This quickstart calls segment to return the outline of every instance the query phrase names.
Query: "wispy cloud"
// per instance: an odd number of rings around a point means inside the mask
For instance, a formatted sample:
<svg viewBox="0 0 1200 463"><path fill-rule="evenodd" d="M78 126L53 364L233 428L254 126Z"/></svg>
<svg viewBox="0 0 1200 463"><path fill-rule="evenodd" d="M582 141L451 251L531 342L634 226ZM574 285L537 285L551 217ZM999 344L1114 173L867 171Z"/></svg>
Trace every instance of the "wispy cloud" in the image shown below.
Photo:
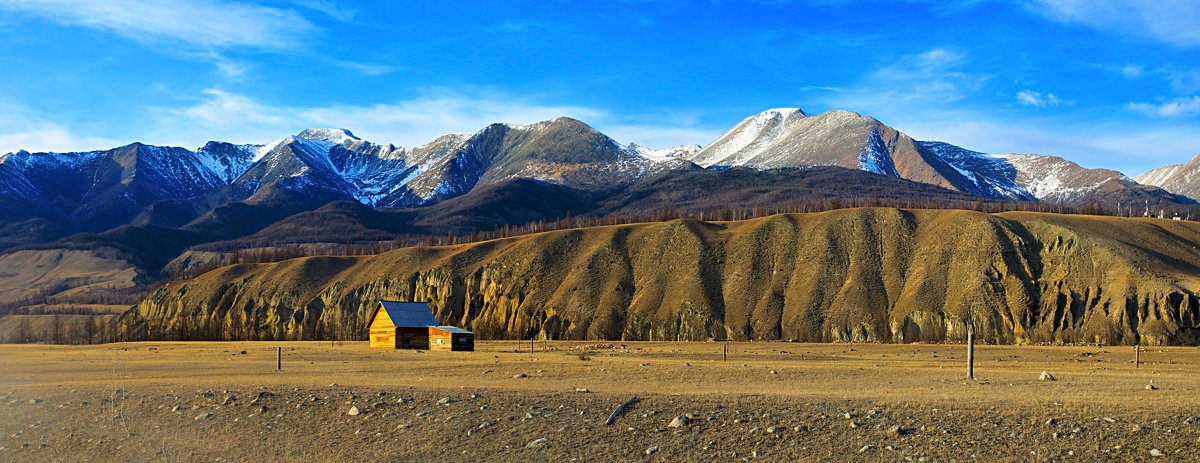
<svg viewBox="0 0 1200 463"><path fill-rule="evenodd" d="M991 76L960 71L968 59L966 55L953 49L942 47L938 47L916 54L904 56L894 62L872 73L863 84L867 88L884 91L890 97L913 101L922 101L936 103L947 103L963 99L970 93L980 89Z"/></svg>
<svg viewBox="0 0 1200 463"><path fill-rule="evenodd" d="M525 98L488 90L469 90L427 89L421 97L384 104L360 105L339 104L317 107L309 107L266 104L246 96L214 89L206 91L190 104L177 108L160 108L155 111L158 125L144 135L148 143L195 147L213 138L239 143L264 143L313 127L339 127L348 129L366 140L412 147L427 143L442 135L454 133L473 133L492 123L531 123L566 116L582 120L623 143L636 142L656 149L691 143L707 143L719 133L689 127L687 121L671 120L658 124L629 123L608 111L578 106L544 104Z"/></svg>
<svg viewBox="0 0 1200 463"><path fill-rule="evenodd" d="M1149 103L1141 102L1128 104L1126 108L1151 116L1173 118L1200 115L1200 96L1191 96L1172 99L1172 100L1159 103Z"/></svg>
<svg viewBox="0 0 1200 463"><path fill-rule="evenodd" d="M1029 90L1024 90L1016 93L1016 99L1020 104L1037 108L1058 106L1063 102L1052 93L1043 94Z"/></svg>
<svg viewBox="0 0 1200 463"><path fill-rule="evenodd" d="M233 1L213 0L0 0L0 9L36 16L51 22L105 31L140 41L153 42L167 41L203 48L248 47L263 49L279 49L293 47L301 43L302 37L316 29L314 25L295 11Z"/></svg>
<svg viewBox="0 0 1200 463"><path fill-rule="evenodd" d="M1048 17L1056 20L1083 24L1097 29L1144 36L1166 43L1181 47L1200 46L1200 3L1190 0L1033 0L1030 4L1032 9Z"/></svg>
<svg viewBox="0 0 1200 463"><path fill-rule="evenodd" d="M1143 67L1139 65L1128 64L1119 70L1123 76L1128 79L1134 79L1138 78L1142 76L1144 71Z"/></svg>
<svg viewBox="0 0 1200 463"><path fill-rule="evenodd" d="M354 21L358 13L357 8L344 7L334 2L327 0L297 0L295 3L301 6L323 13L331 18L341 22L349 23Z"/></svg>

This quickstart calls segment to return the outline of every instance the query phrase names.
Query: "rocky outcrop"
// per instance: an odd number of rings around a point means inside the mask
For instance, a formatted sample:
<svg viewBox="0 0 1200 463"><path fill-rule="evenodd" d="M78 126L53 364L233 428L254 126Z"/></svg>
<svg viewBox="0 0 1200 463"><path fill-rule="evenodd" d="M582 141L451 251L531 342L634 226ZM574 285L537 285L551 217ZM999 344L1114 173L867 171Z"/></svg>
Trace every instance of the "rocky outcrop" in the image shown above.
<svg viewBox="0 0 1200 463"><path fill-rule="evenodd" d="M935 342L963 340L972 324L981 339L1005 343L1044 342L1096 342L1110 344L1196 344L1200 314L1200 224L1180 221L1025 213L987 214L965 211L864 208L809 214L789 214L736 222L706 222L691 220L567 230L458 246L402 249L374 256L298 258L273 264L240 264L166 285L118 319L119 329L129 339L163 338L316 339L361 337L377 299L428 300L439 322L474 329L482 339L543 337L555 339L694 340L708 339L879 342Z"/></svg>

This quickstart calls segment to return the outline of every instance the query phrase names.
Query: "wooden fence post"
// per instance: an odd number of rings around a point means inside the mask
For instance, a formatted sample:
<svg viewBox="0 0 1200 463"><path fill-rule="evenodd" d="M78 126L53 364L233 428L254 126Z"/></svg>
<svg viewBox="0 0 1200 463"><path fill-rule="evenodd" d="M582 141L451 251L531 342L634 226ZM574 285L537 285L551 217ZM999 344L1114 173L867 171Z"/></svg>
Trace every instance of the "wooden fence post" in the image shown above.
<svg viewBox="0 0 1200 463"><path fill-rule="evenodd" d="M1140 367L1140 343L1139 345L1135 345L1135 369Z"/></svg>
<svg viewBox="0 0 1200 463"><path fill-rule="evenodd" d="M726 341L723 345L723 358L722 356L723 361L727 361L728 342Z"/></svg>
<svg viewBox="0 0 1200 463"><path fill-rule="evenodd" d="M277 347L277 371L281 370L282 354L282 349L281 347Z"/></svg>
<svg viewBox="0 0 1200 463"><path fill-rule="evenodd" d="M967 373L969 379L974 379L973 371L974 355L974 335L973 330L969 330L967 337Z"/></svg>

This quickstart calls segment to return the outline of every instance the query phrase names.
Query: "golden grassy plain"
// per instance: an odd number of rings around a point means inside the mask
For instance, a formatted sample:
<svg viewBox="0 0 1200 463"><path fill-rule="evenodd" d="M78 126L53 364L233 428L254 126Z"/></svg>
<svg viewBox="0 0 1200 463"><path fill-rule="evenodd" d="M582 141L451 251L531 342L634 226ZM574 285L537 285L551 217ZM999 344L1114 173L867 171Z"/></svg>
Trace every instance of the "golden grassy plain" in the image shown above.
<svg viewBox="0 0 1200 463"><path fill-rule="evenodd" d="M723 343L624 342L538 342L531 354L528 340L478 342L476 352L369 351L365 341L333 345L315 342L134 343L87 346L0 345L0 461L622 461L1139 461L1160 453L1165 460L1193 460L1200 445L1200 359L1196 348L1166 347L1142 351L1140 368L1134 368L1132 347L976 346L975 381L965 378L965 346L944 344L813 344L764 342L728 343L728 360L722 360ZM638 397L609 427L604 424L611 411L634 395ZM669 426L681 414L691 419L684 427ZM282 370L276 371L276 347L282 347ZM1042 370L1055 375L1056 381L1039 381Z"/></svg>

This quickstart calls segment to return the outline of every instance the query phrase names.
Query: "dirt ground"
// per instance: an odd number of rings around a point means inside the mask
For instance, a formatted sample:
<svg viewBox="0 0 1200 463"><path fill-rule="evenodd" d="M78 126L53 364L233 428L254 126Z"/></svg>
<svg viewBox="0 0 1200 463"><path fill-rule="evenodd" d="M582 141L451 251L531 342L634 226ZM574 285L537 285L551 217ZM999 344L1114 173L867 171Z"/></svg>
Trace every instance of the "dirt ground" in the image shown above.
<svg viewBox="0 0 1200 463"><path fill-rule="evenodd" d="M1200 459L1200 352L1195 348L1144 348L1139 369L1133 366L1133 347L978 346L974 380L966 379L965 345L810 344L774 343L553 342L548 344L480 341L475 352L371 351L364 341L337 345L316 342L140 343L88 346L0 345L0 461L649 461L1184 461ZM616 408L636 395L609 426L604 423ZM282 348L282 370L277 370L277 347ZM1056 380L1038 380L1044 370Z"/></svg>

